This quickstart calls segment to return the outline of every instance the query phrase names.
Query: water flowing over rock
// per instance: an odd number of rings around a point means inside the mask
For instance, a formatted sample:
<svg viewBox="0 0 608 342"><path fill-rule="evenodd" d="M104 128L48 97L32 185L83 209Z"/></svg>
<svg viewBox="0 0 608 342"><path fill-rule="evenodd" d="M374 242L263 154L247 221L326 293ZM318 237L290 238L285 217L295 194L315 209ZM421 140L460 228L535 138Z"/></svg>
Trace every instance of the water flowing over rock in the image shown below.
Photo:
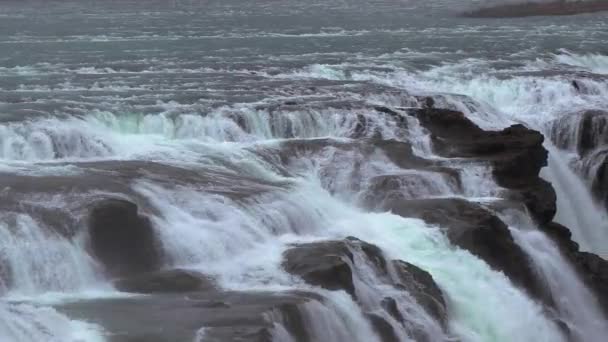
<svg viewBox="0 0 608 342"><path fill-rule="evenodd" d="M506 224L488 210L478 204L457 198L440 198L436 199L422 199L390 202L386 204L386 208L399 215L420 218L430 223L438 225L446 230L446 235L453 244L469 251L484 260L491 266L507 274L511 280L526 289L538 298L545 300L549 299L542 286L538 282L530 265L530 260L514 241Z"/></svg>
<svg viewBox="0 0 608 342"><path fill-rule="evenodd" d="M285 252L283 264L287 271L302 278L309 284L320 286L330 290L344 290L356 299L363 294L361 289L357 289L358 279L357 271L362 267L356 264L362 262L371 265L378 276L386 278L388 284L406 292L433 317L445 325L447 317L446 305L442 292L434 281L431 275L416 266L401 260L386 260L381 250L376 246L352 237L339 241L326 241L301 244L295 246ZM394 298L386 297L381 300L380 306L397 321L403 323L409 319L398 309ZM373 315L369 317L377 328L388 323L383 322L382 317Z"/></svg>

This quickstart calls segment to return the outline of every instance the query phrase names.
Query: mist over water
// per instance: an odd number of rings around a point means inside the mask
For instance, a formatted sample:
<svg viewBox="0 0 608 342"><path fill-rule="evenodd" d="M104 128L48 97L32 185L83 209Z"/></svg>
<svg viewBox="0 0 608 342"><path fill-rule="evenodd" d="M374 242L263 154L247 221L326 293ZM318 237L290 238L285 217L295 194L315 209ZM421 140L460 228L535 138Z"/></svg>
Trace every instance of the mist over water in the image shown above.
<svg viewBox="0 0 608 342"><path fill-rule="evenodd" d="M518 122L545 133L549 160L541 175L552 182L558 197L556 221L567 226L582 250L608 256L608 226L604 205L592 192L591 180L569 159L574 155L549 143L552 122L573 112L608 109L608 24L603 13L528 19L471 19L453 15L491 2L415 1L224 1L78 2L4 2L0 4L0 178L4 184L0 189L0 340L20 342L121 342L114 328L124 323L107 314L106 303L156 303L173 315L173 306L164 307L167 296L122 294L92 250L88 214L98 200L110 197L132 201L148 219L162 251L161 269L184 269L209 275L222 291L247 297L252 303L268 294L296 297L306 292L305 302L297 302L297 314L312 341L385 341L370 317L379 317L395 332L394 341L601 341L608 332L608 323L592 292L557 245L523 210L498 213L552 300L549 306L477 255L451 242L443 226L380 209L383 201L465 199L488 209L508 198L493 177L490 165L476 161L440 157L433 152L431 135L414 117L404 116L408 109L424 107L426 95L433 97L435 107L460 111L483 129L502 129ZM385 263L401 259L429 273L446 300L446 322L442 322L414 295L396 287L361 251L351 250L354 294L313 285L285 271L284 254L295 245L346 239L352 236L380 247ZM290 321L277 309L262 312L272 341L299 342ZM213 341L220 328L204 322L184 334L191 341ZM425 159L425 167L402 165L389 147L411 145L412 158ZM140 324L133 313L133 324L125 325L147 337L155 323ZM386 298L396 298L393 314L385 309Z"/></svg>

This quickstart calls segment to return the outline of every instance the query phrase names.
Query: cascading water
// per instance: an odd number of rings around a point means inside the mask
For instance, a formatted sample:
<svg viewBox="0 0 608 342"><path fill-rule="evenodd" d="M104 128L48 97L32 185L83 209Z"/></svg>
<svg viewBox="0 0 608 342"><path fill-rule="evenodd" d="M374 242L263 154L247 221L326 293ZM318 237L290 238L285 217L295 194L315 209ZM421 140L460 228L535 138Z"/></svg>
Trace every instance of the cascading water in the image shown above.
<svg viewBox="0 0 608 342"><path fill-rule="evenodd" d="M569 168L567 163L564 159L563 153L555 148L549 147L550 152L548 166L544 171L544 176L553 184L557 194L557 212L555 220L571 229L573 235L573 239L578 242L583 250L591 251L600 255L606 255L608 252L608 219L606 216L593 200L587 187L576 173ZM548 142L547 146L551 146Z"/></svg>
<svg viewBox="0 0 608 342"><path fill-rule="evenodd" d="M608 332L608 323L594 297L582 282L579 277L566 260L561 255L558 248L546 235L535 229L529 219L522 215L516 228L510 229L518 243L532 258L539 274L555 299L560 318L568 327L572 339L579 341L599 342L603 340Z"/></svg>

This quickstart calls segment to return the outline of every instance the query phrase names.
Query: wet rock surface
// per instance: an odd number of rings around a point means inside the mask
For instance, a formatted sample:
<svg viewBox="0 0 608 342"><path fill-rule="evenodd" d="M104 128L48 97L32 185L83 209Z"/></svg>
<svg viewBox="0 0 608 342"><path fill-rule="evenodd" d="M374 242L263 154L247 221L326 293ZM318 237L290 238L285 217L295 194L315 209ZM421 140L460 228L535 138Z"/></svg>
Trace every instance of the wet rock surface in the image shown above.
<svg viewBox="0 0 608 342"><path fill-rule="evenodd" d="M162 257L154 229L149 219L139 214L137 205L127 200L113 198L103 200L95 204L90 212L89 220L89 232L90 244L93 255L103 264L106 271L111 276L118 277L153 271L159 268L162 263Z"/></svg>

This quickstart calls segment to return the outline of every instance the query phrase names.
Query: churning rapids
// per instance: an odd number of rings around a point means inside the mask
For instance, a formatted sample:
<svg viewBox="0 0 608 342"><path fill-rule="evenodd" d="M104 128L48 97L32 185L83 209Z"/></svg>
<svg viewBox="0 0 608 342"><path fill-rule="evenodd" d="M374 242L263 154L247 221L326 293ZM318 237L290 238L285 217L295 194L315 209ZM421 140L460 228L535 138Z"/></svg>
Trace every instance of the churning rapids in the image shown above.
<svg viewBox="0 0 608 342"><path fill-rule="evenodd" d="M608 22L604 13L575 16L508 19L462 19L452 1L330 0L294 1L91 1L0 2L0 340L8 342L177 342L246 341L305 342L442 341L603 342L608 338L608 109Z"/></svg>

